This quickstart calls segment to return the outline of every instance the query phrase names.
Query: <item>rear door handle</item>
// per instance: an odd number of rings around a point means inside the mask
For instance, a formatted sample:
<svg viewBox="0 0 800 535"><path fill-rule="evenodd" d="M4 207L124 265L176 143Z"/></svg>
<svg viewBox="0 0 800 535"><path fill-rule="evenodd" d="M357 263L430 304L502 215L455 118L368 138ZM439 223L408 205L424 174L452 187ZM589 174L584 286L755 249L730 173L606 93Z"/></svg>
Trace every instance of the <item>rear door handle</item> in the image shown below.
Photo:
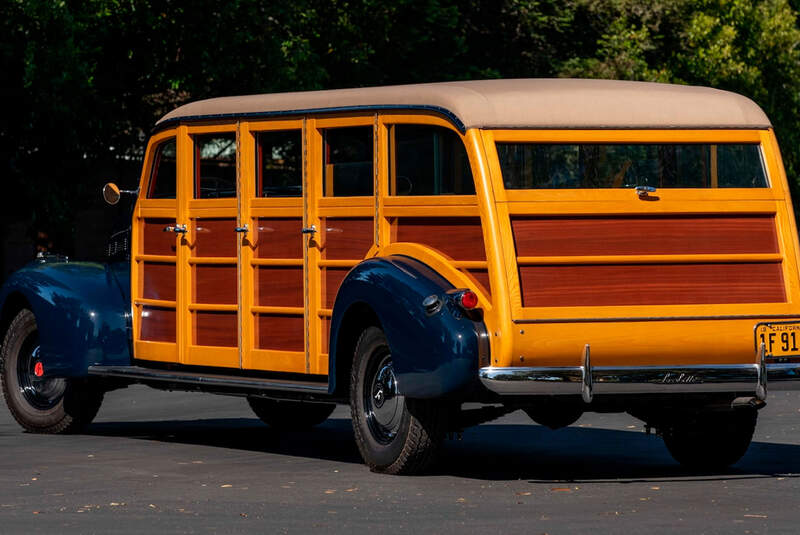
<svg viewBox="0 0 800 535"><path fill-rule="evenodd" d="M301 233L304 234L308 234L312 235L316 233L317 231L315 225L311 225L310 227L306 227L302 228Z"/></svg>
<svg viewBox="0 0 800 535"><path fill-rule="evenodd" d="M636 186L635 189L636 192L639 197L645 197L649 195L647 194L654 193L658 190L654 187L650 186Z"/></svg>
<svg viewBox="0 0 800 535"><path fill-rule="evenodd" d="M173 232L177 234L185 234L187 231L186 225L183 225L177 224L173 226L165 226L163 230L165 232Z"/></svg>

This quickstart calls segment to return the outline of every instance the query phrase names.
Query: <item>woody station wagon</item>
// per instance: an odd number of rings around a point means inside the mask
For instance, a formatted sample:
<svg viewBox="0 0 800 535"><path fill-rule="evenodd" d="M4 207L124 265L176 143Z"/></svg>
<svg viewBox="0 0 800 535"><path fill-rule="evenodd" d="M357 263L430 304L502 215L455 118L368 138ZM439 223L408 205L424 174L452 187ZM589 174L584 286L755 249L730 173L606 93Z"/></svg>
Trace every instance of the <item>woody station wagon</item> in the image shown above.
<svg viewBox="0 0 800 535"><path fill-rule="evenodd" d="M106 391L132 384L244 396L262 421L283 430L324 422L338 402L350 404L356 441L366 464L383 473L415 473L428 467L445 435L522 408L535 422L554 428L570 425L585 411L628 412L658 430L675 459L688 466L714 469L736 463L748 447L768 389L800 385L800 287L797 232L786 179L772 126L760 108L742 95L706 88L630 82L566 80L498 80L217 98L183 105L159 120L148 144L138 190L129 193L109 183L103 192L112 204L125 194L135 194L127 261L98 264L42 258L14 274L0 291L3 393L12 415L29 432L75 432L93 419Z"/></svg>

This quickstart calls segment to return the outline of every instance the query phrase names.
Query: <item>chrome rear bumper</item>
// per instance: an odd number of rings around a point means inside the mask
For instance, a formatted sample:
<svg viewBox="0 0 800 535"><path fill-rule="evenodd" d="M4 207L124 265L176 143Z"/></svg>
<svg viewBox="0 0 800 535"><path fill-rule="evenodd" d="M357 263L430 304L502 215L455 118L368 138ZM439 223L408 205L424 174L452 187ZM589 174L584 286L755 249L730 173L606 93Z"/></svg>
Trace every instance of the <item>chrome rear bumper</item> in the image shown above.
<svg viewBox="0 0 800 535"><path fill-rule="evenodd" d="M765 398L767 385L774 390L800 390L800 363L784 364L764 364L710 365L661 367L652 366L612 367L592 367L586 357L585 366L567 367L485 367L480 369L478 376L487 389L502 395L583 395L585 401L590 402L594 394L652 394L728 392L735 393L752 393L761 399Z"/></svg>

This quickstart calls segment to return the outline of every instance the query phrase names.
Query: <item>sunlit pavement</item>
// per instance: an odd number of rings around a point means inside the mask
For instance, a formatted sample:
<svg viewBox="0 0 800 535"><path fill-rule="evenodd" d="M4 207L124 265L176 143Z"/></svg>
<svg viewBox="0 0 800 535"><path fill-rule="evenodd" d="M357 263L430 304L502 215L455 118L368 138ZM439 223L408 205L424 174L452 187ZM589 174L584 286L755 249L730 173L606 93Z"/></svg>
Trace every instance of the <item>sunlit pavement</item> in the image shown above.
<svg viewBox="0 0 800 535"><path fill-rule="evenodd" d="M800 393L772 393L760 419L753 445L741 462L725 473L689 473L673 462L659 438L644 434L640 422L626 415L586 415L570 427L554 432L533 424L522 411L465 432L462 439L447 441L437 471L421 478L372 475L360 460L351 432L348 407L340 406L328 422L308 432L278 433L263 425L251 413L244 399L189 393L166 393L139 386L109 394L95 423L81 436L42 436L23 433L3 406L0 412L0 533L187 533L226 532L303 533L312 530L339 533L566 533L575 531L613 533L797 533L800 518Z"/></svg>

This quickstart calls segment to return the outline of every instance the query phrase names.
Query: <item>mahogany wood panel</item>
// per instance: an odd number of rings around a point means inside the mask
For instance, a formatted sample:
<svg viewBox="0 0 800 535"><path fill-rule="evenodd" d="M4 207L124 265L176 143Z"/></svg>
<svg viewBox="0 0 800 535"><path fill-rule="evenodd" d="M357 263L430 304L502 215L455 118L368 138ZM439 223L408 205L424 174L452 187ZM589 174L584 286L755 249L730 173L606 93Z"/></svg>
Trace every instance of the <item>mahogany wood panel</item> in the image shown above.
<svg viewBox="0 0 800 535"><path fill-rule="evenodd" d="M771 302L786 302L781 263L704 264L634 265L569 265L523 266L519 268L524 307L632 305L713 304Z"/></svg>
<svg viewBox="0 0 800 535"><path fill-rule="evenodd" d="M374 243L374 227L373 218L369 218L323 218L321 222L321 231L319 237L323 244L322 251L323 259L363 259Z"/></svg>
<svg viewBox="0 0 800 535"><path fill-rule="evenodd" d="M142 297L146 299L153 299L171 301L176 300L176 269L175 264L165 263L156 263L144 262L141 267L143 280Z"/></svg>
<svg viewBox="0 0 800 535"><path fill-rule="evenodd" d="M255 249L255 257L262 258L303 259L303 240L301 232L303 227L302 218L258 218L257 223L257 243Z"/></svg>
<svg viewBox="0 0 800 535"><path fill-rule="evenodd" d="M143 306L140 319L140 339L144 341L148 341L169 342L174 343L176 340L176 311L173 309Z"/></svg>
<svg viewBox="0 0 800 535"><path fill-rule="evenodd" d="M256 304L262 306L273 306L304 307L304 287L303 266L297 267L259 267L256 274L257 288Z"/></svg>
<svg viewBox="0 0 800 535"><path fill-rule="evenodd" d="M194 265L194 287L193 302L207 304L238 304L238 290L237 267L233 265Z"/></svg>
<svg viewBox="0 0 800 535"><path fill-rule="evenodd" d="M490 295L490 283L488 271L487 269L468 269L470 270L465 270L467 273L477 280L477 281L483 288L486 293Z"/></svg>
<svg viewBox="0 0 800 535"><path fill-rule="evenodd" d="M176 254L177 240L174 232L164 232L165 226L175 226L175 219L168 219L148 218L143 220L142 229L142 254L153 255L161 255L172 256Z"/></svg>
<svg viewBox="0 0 800 535"><path fill-rule="evenodd" d="M321 284L322 282L322 288L323 308L333 308L334 303L340 286L343 280L349 271L349 268L324 268L322 271Z"/></svg>
<svg viewBox="0 0 800 535"><path fill-rule="evenodd" d="M196 311L192 313L193 319L194 345L225 347L238 347L238 315L234 312L224 312Z"/></svg>
<svg viewBox="0 0 800 535"><path fill-rule="evenodd" d="M586 217L544 218L511 217L517 255L522 256L621 255L648 254L717 254L778 253L778 245L774 217L770 215L698 216L660 216Z"/></svg>
<svg viewBox="0 0 800 535"><path fill-rule="evenodd" d="M402 217L397 219L396 230L396 241L417 243L425 245L437 250L454 260L486 260L485 251L480 219L476 217L444 217L436 218L430 217L420 218Z"/></svg>
<svg viewBox="0 0 800 535"><path fill-rule="evenodd" d="M237 226L235 218L209 218L207 219L199 219L193 220L195 235L193 247L193 257L237 257L237 245L238 235L234 230Z"/></svg>
<svg viewBox="0 0 800 535"><path fill-rule="evenodd" d="M290 351L305 351L304 335L305 331L305 321L303 316L277 315L258 314L256 318L257 348Z"/></svg>

